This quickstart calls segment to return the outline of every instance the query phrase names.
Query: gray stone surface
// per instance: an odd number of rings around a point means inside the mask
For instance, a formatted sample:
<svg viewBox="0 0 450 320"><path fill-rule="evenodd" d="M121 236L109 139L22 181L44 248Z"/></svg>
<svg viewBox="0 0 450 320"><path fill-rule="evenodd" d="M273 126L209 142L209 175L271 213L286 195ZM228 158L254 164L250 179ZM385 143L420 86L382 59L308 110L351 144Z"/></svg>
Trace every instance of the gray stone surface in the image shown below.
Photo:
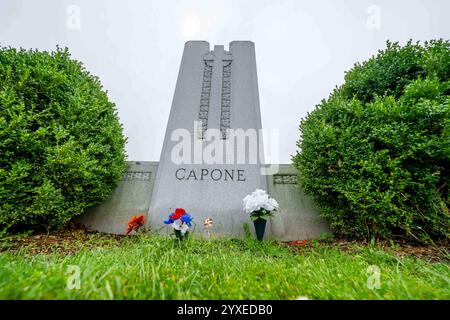
<svg viewBox="0 0 450 320"><path fill-rule="evenodd" d="M274 217L270 218L267 229L267 236L279 240L287 240L310 239L317 238L325 234L330 234L331 231L326 220L320 216L320 212L314 204L313 200L302 191L298 184L298 178L296 169L287 164L282 164L278 173L272 176L268 176L268 193L280 203L280 210Z"/></svg>
<svg viewBox="0 0 450 320"><path fill-rule="evenodd" d="M242 236L244 223L249 219L242 211L242 199L257 188L267 189L266 178L260 174L261 163L249 164L220 165L214 164L177 164L173 162L171 151L178 142L171 140L172 131L181 128L188 130L192 136L198 137L199 133L194 128L194 121L207 120L207 129L239 128L244 129L261 129L261 124L254 43L247 41L231 41L229 52L225 51L223 46L215 46L212 52L208 43L204 41L189 41L185 45L160 160L148 216L148 225L151 229L165 233L173 233L171 226L162 226L162 221L178 207L182 207L192 214L197 224L195 233L203 233L202 221L209 216L214 220L214 230L217 235ZM243 173L240 178L214 181L211 177L201 180L201 170L215 171L215 177L224 176L226 170ZM176 172L181 177L186 177L190 179L177 179ZM189 178L190 171L194 169L194 174ZM203 147L209 143L201 140Z"/></svg>
<svg viewBox="0 0 450 320"><path fill-rule="evenodd" d="M278 240L292 240L318 238L321 234L331 232L325 219L321 218L317 209L310 197L306 196L297 184L297 172L290 164L282 164L279 171L276 175L267 177L268 192L280 203L280 211L267 223L265 238L272 238ZM150 202L149 196L152 192L154 178L158 164L157 162L129 162L128 170L110 198L99 206L90 209L75 220L86 225L89 229L116 234L125 234L126 224L132 215L147 213ZM251 220L247 217L241 224L248 223L254 233ZM196 229L201 228L201 221L196 221ZM214 225L211 232L216 236L216 230ZM162 221L159 226L163 227Z"/></svg>
<svg viewBox="0 0 450 320"><path fill-rule="evenodd" d="M144 214L146 217L149 207L151 194L158 165L158 162L153 162L139 161L137 162L128 162L128 168L118 185L110 197L103 203L93 208L88 209L85 213L75 219L75 222L81 223L90 229L108 233L119 234L124 234L127 227L127 223L133 215L139 215Z"/></svg>

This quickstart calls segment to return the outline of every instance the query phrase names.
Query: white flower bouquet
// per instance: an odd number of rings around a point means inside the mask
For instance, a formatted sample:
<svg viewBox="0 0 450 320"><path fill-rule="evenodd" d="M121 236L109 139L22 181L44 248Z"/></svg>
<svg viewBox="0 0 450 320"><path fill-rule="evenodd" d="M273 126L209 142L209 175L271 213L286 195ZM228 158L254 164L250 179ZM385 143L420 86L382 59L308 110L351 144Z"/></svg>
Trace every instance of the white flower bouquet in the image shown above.
<svg viewBox="0 0 450 320"><path fill-rule="evenodd" d="M266 220L273 215L279 209L279 205L277 201L269 196L265 190L260 189L256 189L255 191L248 195L243 199L243 207L245 212L250 215L253 222L259 218Z"/></svg>

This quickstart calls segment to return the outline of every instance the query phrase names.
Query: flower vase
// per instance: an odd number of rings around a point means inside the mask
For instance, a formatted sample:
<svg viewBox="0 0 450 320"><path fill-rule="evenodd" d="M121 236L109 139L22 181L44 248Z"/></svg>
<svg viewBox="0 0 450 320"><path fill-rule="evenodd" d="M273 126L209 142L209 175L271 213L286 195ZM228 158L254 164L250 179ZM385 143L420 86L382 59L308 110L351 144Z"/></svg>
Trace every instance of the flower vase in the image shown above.
<svg viewBox="0 0 450 320"><path fill-rule="evenodd" d="M174 230L175 234L177 240L181 241L181 240L185 239L187 240L189 231L186 231L184 235L182 234L180 230Z"/></svg>
<svg viewBox="0 0 450 320"><path fill-rule="evenodd" d="M261 218L257 218L259 219L254 220L254 224L257 240L262 241L263 241L264 234L267 220Z"/></svg>

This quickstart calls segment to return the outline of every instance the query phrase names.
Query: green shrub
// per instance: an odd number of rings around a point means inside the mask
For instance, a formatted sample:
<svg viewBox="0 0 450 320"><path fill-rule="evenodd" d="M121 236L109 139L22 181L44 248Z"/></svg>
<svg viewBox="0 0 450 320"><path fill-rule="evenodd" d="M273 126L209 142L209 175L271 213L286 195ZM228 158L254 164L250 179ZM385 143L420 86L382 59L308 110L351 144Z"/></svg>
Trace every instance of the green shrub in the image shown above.
<svg viewBox="0 0 450 320"><path fill-rule="evenodd" d="M301 137L298 143L299 150L292 160L300 173L300 183L306 192L312 195L324 215L338 234L358 238L402 236L412 240L448 239L450 227L449 218L450 146L450 46L448 41L439 40L428 42L422 45L409 42L403 47L388 42L387 48L362 64L358 64L346 74L344 84L334 90L328 99L321 102L300 124Z"/></svg>
<svg viewBox="0 0 450 320"><path fill-rule="evenodd" d="M81 63L70 59L67 49L58 49L51 53L46 52L18 50L11 48L0 48L0 227L11 231L38 228L49 228L63 226L73 217L81 213L85 208L96 204L105 199L110 193L125 169L125 141L114 104L110 102L98 79L85 70Z"/></svg>

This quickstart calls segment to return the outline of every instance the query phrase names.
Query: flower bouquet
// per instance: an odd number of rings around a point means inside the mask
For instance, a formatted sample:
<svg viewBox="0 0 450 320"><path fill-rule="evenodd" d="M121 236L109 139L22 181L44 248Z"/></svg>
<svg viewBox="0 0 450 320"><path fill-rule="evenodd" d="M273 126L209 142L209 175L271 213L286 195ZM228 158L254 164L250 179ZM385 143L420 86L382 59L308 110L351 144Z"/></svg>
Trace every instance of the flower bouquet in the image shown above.
<svg viewBox="0 0 450 320"><path fill-rule="evenodd" d="M142 216L134 216L128 221L127 225L127 229L125 233L127 235L129 235L132 231L136 231L144 225L145 221L144 215L140 215Z"/></svg>
<svg viewBox="0 0 450 320"><path fill-rule="evenodd" d="M164 224L171 224L174 229L175 235L177 239L181 240L188 237L188 229L192 226L191 222L193 218L182 208L177 208L169 217L168 219L164 221Z"/></svg>
<svg viewBox="0 0 450 320"><path fill-rule="evenodd" d="M245 197L243 200L244 211L249 214L251 219L254 223L256 234L258 240L262 241L264 234L265 226L268 218L274 215L275 212L279 209L279 205L277 201L269 196L265 190L257 189L255 191Z"/></svg>

